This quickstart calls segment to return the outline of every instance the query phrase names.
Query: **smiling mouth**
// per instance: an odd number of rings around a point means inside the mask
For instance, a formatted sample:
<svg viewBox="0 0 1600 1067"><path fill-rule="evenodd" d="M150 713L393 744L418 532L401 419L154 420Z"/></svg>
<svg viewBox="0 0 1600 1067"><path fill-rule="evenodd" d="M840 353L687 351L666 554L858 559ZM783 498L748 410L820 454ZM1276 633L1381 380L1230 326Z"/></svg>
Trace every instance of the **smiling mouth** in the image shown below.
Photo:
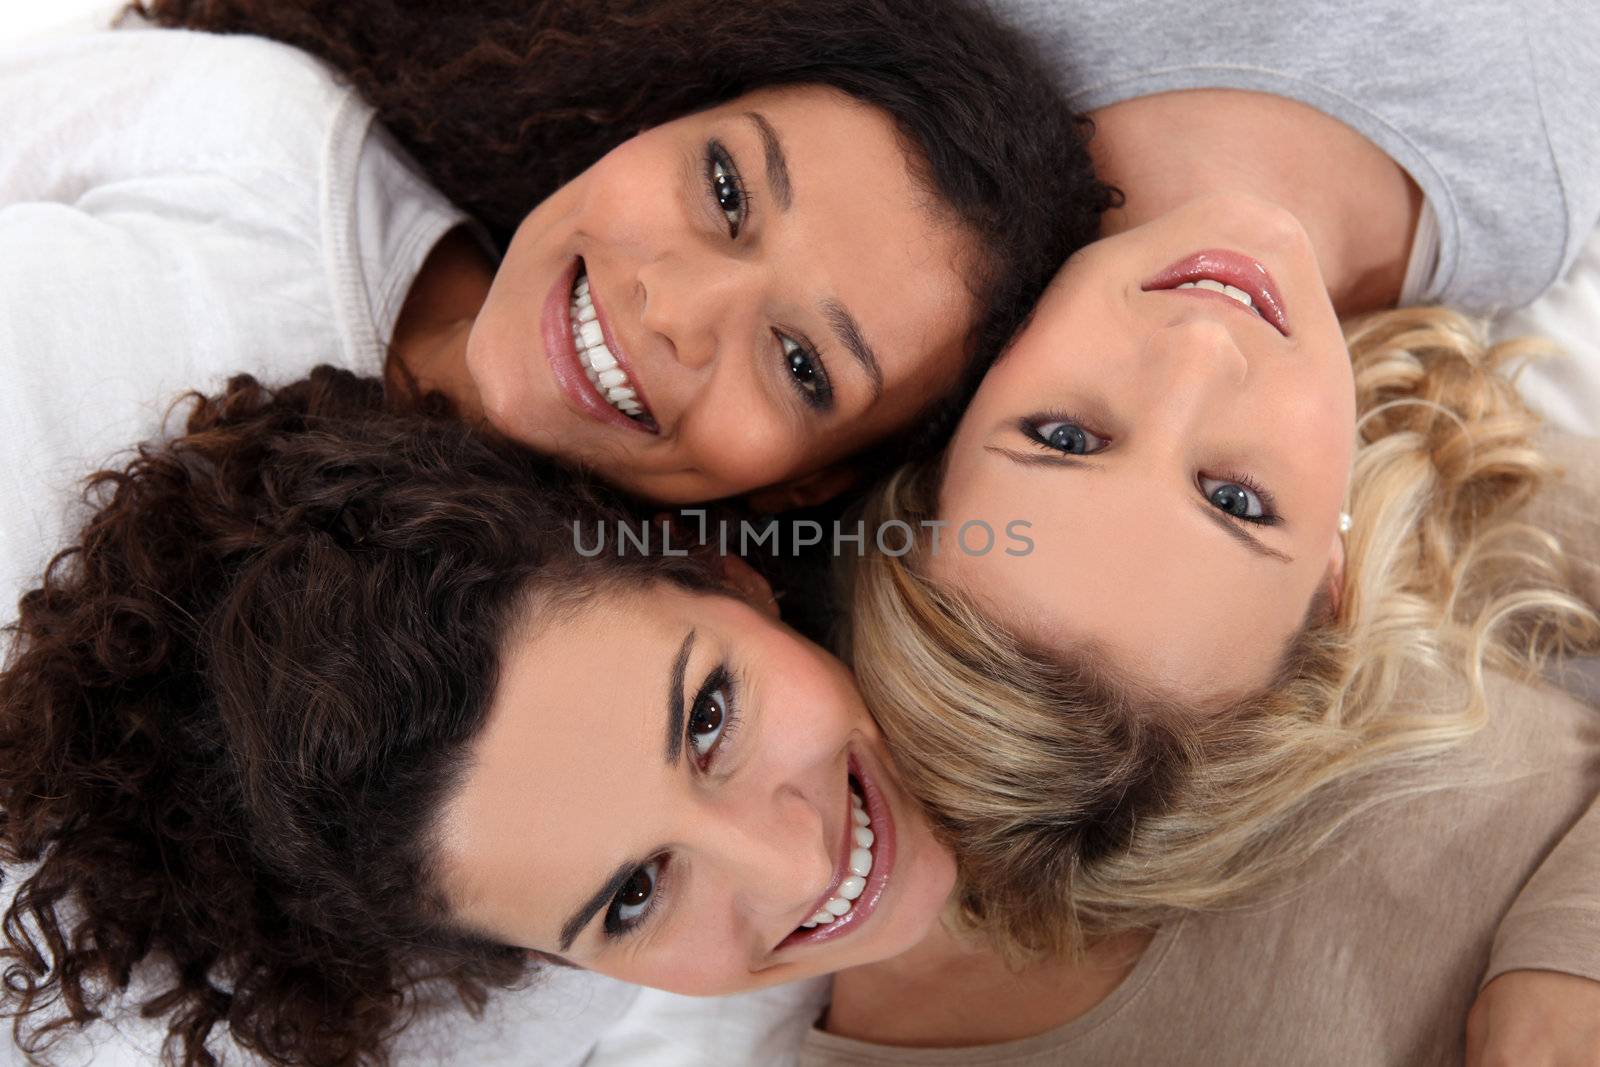
<svg viewBox="0 0 1600 1067"><path fill-rule="evenodd" d="M575 276L569 303L569 324L578 362L594 391L605 403L635 422L653 431L657 425L651 412L618 359L606 342L605 332L594 304L586 271L581 263Z"/></svg>
<svg viewBox="0 0 1600 1067"><path fill-rule="evenodd" d="M1227 298L1269 324L1285 337L1289 336L1289 325L1281 296L1271 276L1263 265L1248 256L1225 250L1211 250L1198 253L1170 266L1141 287L1143 291L1171 291L1194 290Z"/></svg>
<svg viewBox="0 0 1600 1067"><path fill-rule="evenodd" d="M846 858L845 868L848 872L831 891L824 903L800 928L811 929L819 925L827 925L849 914L853 908L853 902L860 898L866 887L866 877L871 873L875 857L872 851L875 839L858 785L852 777L849 790L852 824L850 850Z"/></svg>
<svg viewBox="0 0 1600 1067"><path fill-rule="evenodd" d="M886 801L853 759L848 784L850 803L844 848L831 885L810 915L780 944L779 948L816 943L837 938L857 929L875 910L885 891L894 857L894 827Z"/></svg>

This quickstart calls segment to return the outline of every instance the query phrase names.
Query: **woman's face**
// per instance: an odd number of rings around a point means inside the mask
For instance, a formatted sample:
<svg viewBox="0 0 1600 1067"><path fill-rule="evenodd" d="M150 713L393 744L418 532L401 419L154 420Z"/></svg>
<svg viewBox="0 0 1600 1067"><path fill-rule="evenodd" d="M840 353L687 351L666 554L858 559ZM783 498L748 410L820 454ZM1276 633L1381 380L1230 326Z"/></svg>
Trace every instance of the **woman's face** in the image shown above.
<svg viewBox="0 0 1600 1067"><path fill-rule="evenodd" d="M468 340L467 365L483 408L496 427L535 448L582 460L622 487L664 503L701 501L773 486L821 495L831 477L803 480L904 426L923 405L954 385L976 309L965 280L973 242L914 179L890 117L825 87L760 91L652 129L621 145L542 204L519 227Z"/></svg>
<svg viewBox="0 0 1600 1067"><path fill-rule="evenodd" d="M1034 547L1029 555L940 553L931 566L935 577L961 585L1012 628L1047 647L1093 649L1127 678L1189 702L1221 700L1269 684L1319 585L1343 564L1337 529L1354 447L1354 385L1349 357L1307 236L1294 217L1262 200L1211 196L1082 251L1057 276L1027 329L989 373L950 445L939 515L953 526L979 518L1002 530L1010 520L1028 520Z"/></svg>
<svg viewBox="0 0 1600 1067"><path fill-rule="evenodd" d="M461 918L501 941L544 952L616 978L689 994L722 994L828 972L897 955L929 933L954 885L954 862L894 780L883 742L842 663L743 601L652 585L631 595L604 594L511 642L488 724L444 823L445 880Z"/></svg>

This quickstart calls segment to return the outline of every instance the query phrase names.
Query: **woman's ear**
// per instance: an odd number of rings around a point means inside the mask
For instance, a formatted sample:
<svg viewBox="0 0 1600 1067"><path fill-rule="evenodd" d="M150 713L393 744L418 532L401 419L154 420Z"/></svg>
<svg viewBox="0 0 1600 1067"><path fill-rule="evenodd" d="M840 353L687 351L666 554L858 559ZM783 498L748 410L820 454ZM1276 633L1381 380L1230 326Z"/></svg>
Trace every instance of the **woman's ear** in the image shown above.
<svg viewBox="0 0 1600 1067"><path fill-rule="evenodd" d="M854 487L860 479L860 472L852 464L836 463L795 479L753 491L746 496L745 503L753 510L767 514L778 514L787 511L819 505Z"/></svg>
<svg viewBox="0 0 1600 1067"><path fill-rule="evenodd" d="M778 605L770 584L759 572L739 556L723 554L716 557L722 576L733 592L751 606L774 620L780 617Z"/></svg>
<svg viewBox="0 0 1600 1067"><path fill-rule="evenodd" d="M1342 528L1334 537L1328 566L1323 579L1331 613L1334 618L1338 618L1341 608L1345 573L1346 553L1345 543L1346 533Z"/></svg>

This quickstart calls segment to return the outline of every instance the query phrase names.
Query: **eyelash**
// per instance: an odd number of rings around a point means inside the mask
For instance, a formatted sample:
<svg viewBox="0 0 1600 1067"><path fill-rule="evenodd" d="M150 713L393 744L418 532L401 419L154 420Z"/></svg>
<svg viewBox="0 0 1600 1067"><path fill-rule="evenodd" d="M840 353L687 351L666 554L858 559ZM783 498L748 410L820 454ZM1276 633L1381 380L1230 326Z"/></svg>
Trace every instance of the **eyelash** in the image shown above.
<svg viewBox="0 0 1600 1067"><path fill-rule="evenodd" d="M833 405L833 392L824 361L813 345L805 341L778 332L780 353L782 357L783 371L799 394L802 402L815 411L824 412L831 410ZM796 351L805 353L813 370L815 382L815 392L810 391L791 369L790 361L792 353L785 351L784 340L796 345Z"/></svg>
<svg viewBox="0 0 1600 1067"><path fill-rule="evenodd" d="M1112 437L1095 429L1089 420L1067 411L1053 410L1025 417L1019 421L1018 427L1023 434L1043 449L1056 454L1062 454L1060 450L1051 445L1046 437L1039 432L1038 426L1056 422L1072 424L1106 441L1108 445L1113 441Z"/></svg>
<svg viewBox="0 0 1600 1067"><path fill-rule="evenodd" d="M1113 439L1093 428L1087 420L1066 411L1049 411L1025 417L1019 421L1019 431L1043 449L1060 455L1060 450L1051 445L1038 429L1040 425L1056 422L1073 424L1106 441L1109 446ZM1226 483L1236 484L1252 491L1261 502L1264 514L1260 516L1237 516L1224 512L1225 517L1232 520L1262 526L1274 526L1280 522L1273 496L1266 488L1247 475L1224 472L1204 476Z"/></svg>
<svg viewBox="0 0 1600 1067"><path fill-rule="evenodd" d="M705 178L714 210L723 215L731 239L737 239L742 228L748 224L753 210L753 202L740 172L731 155L720 141L713 139L707 143L704 156ZM719 196L717 172L720 168L723 172L728 184L737 197L737 207L733 209L724 207ZM738 220L726 218L730 211L739 212Z"/></svg>
<svg viewBox="0 0 1600 1067"><path fill-rule="evenodd" d="M753 209L753 201L735 161L722 143L714 139L707 143L704 157L705 177L713 209L722 215L727 224L730 239L737 240L741 231L749 225ZM805 340L774 331L778 338L783 371L805 404L815 411L824 412L832 409L832 388L825 364L816 347ZM793 354L785 350L784 341L792 343L798 351L804 353L812 369L815 385L814 391L791 371L790 362ZM731 210L723 205L718 189L719 171L737 198L737 206ZM738 219L728 219L729 213L738 213Z"/></svg>
<svg viewBox="0 0 1600 1067"><path fill-rule="evenodd" d="M736 732L741 720L737 697L739 684L725 664L720 664L707 675L693 698L685 722L686 735L693 720L693 709L718 690L723 692L725 712L718 739L703 763L696 762L702 773L706 773ZM670 853L651 860L659 864L650 899L641 913L631 920L625 921L619 917L620 894L608 905L603 921L603 930L608 942L619 942L643 929L666 899L670 890ZM684 742L693 753L692 740L686 736Z"/></svg>
<svg viewBox="0 0 1600 1067"><path fill-rule="evenodd" d="M1221 512L1226 518L1259 526L1276 526L1280 521L1274 499L1271 493L1249 476L1224 472L1207 476L1219 481L1239 485L1254 492L1261 502L1264 514L1260 516L1236 516L1226 512Z"/></svg>

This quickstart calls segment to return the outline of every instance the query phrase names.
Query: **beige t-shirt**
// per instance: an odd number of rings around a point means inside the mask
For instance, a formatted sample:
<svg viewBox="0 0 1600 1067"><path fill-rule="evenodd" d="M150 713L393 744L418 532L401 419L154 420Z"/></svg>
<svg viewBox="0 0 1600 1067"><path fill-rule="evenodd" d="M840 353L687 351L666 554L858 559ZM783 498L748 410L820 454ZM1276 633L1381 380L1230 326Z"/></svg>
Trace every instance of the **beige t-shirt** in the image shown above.
<svg viewBox="0 0 1600 1067"><path fill-rule="evenodd" d="M1040 1036L997 1045L955 1049L907 1049L873 1045L811 1030L800 1053L803 1067L879 1065L958 1065L973 1067L1135 1064L1330 1067L1453 1065L1463 1061L1465 1015L1482 984L1509 969L1548 969L1600 980L1600 712L1554 688L1493 679L1489 724L1433 771L1449 787L1396 802L1361 820L1316 862L1306 878L1271 902L1245 909L1189 917L1162 927L1123 985L1088 1014ZM1599 590L1600 464L1592 463L1596 442L1557 442L1573 483L1536 508L1535 521L1561 534L1587 574L1591 599Z"/></svg>

